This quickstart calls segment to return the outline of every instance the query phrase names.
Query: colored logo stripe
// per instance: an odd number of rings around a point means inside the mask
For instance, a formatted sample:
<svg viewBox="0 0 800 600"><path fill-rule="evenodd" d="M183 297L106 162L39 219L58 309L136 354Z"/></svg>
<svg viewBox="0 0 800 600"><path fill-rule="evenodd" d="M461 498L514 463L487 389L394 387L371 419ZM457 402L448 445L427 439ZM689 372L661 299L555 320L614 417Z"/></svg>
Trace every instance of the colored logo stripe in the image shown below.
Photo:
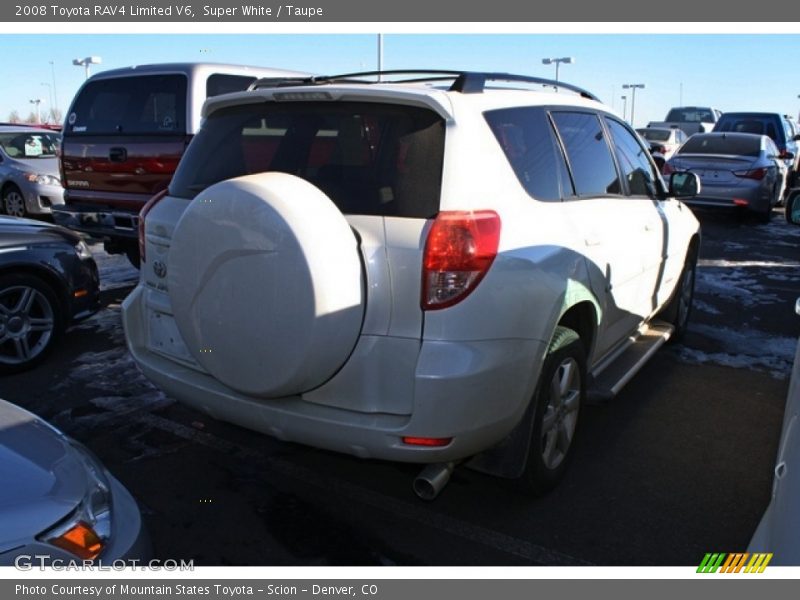
<svg viewBox="0 0 800 600"><path fill-rule="evenodd" d="M743 573L763 573L773 556L773 553L755 553L751 555L748 553L706 553L702 561L697 569L697 573L715 573L719 570L720 573L739 573L744 569Z"/></svg>

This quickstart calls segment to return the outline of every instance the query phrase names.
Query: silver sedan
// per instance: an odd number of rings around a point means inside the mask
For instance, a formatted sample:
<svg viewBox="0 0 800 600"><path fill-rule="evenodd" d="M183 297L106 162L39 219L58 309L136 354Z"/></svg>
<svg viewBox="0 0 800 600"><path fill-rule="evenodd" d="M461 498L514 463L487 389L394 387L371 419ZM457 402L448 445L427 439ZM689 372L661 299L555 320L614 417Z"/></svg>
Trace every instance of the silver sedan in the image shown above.
<svg viewBox="0 0 800 600"><path fill-rule="evenodd" d="M59 176L57 152L60 142L60 136L53 131L22 125L0 126L0 199L3 211L8 215L15 216L50 214L52 205L64 204L64 191Z"/></svg>
<svg viewBox="0 0 800 600"><path fill-rule="evenodd" d="M703 189L697 196L686 201L690 205L739 208L754 211L764 223L771 218L773 208L779 201L784 184L784 174L778 162L779 151L770 138L764 135L737 133L705 133L693 135L673 156L664 166L664 174L668 176L671 172L689 171L698 175Z"/></svg>
<svg viewBox="0 0 800 600"><path fill-rule="evenodd" d="M26 569L44 564L82 565L84 560L108 564L118 560L150 558L150 545L136 503L125 489L84 446L69 438L34 415L0 399L0 567L13 565Z"/></svg>

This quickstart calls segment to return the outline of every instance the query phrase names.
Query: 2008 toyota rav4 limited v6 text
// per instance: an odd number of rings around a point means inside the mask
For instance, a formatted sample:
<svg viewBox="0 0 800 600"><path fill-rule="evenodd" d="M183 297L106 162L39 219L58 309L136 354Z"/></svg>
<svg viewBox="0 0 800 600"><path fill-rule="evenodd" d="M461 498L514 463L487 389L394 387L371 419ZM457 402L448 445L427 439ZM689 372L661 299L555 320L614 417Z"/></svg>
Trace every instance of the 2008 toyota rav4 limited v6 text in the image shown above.
<svg viewBox="0 0 800 600"><path fill-rule="evenodd" d="M215 417L280 438L363 457L427 464L413 486L420 497L435 498L457 462L517 481L536 493L555 486L569 462L583 403L589 396L612 397L665 340L683 333L690 313L700 236L697 220L676 197L694 194L699 185L693 173L674 173L666 187L640 137L589 93L562 83L511 74L416 72L383 72L384 82L370 82L371 74L260 82L252 90L207 100L204 124L187 151L166 194L153 198L143 211L142 280L123 305L128 347L146 375L172 396Z"/></svg>

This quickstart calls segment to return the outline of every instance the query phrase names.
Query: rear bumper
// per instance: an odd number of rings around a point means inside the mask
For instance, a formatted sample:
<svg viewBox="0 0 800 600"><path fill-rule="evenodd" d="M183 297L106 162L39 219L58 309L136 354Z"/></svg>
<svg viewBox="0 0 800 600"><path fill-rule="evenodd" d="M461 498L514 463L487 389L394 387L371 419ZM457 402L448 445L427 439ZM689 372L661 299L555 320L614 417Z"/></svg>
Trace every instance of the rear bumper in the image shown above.
<svg viewBox="0 0 800 600"><path fill-rule="evenodd" d="M123 323L130 352L146 376L172 397L214 417L285 440L362 457L417 463L431 463L466 458L489 448L504 438L522 417L530 399L546 346L539 341L514 339L459 342L423 341L419 347L413 376L411 414L392 414L351 410L339 406L350 404L345 397L335 406L312 402L300 395L276 399L252 398L234 391L207 374L151 351L147 345L145 291L140 285L123 303ZM428 447L407 445L401 440L405 436L453 439L446 447ZM352 398L352 406L373 404L361 398ZM335 378L314 393L335 382ZM393 369L391 362L384 368Z"/></svg>
<svg viewBox="0 0 800 600"><path fill-rule="evenodd" d="M73 230L83 232L97 238L121 238L133 240L138 239L138 212L95 208L71 205L54 206L52 212L54 221L58 224Z"/></svg>
<svg viewBox="0 0 800 600"><path fill-rule="evenodd" d="M772 205L772 198L760 188L754 189L745 189L733 187L715 187L704 185L701 190L701 194L695 197L681 200L685 203L692 206L731 208L740 207L760 212L767 210Z"/></svg>

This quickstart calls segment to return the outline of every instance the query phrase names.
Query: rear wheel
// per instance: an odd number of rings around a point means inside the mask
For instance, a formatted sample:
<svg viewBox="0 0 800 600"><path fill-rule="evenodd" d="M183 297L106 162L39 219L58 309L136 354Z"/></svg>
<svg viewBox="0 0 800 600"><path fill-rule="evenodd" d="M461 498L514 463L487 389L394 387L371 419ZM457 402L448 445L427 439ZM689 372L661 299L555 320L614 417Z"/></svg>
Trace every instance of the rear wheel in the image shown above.
<svg viewBox="0 0 800 600"><path fill-rule="evenodd" d="M578 430L580 411L586 392L586 359L584 347L578 334L570 328L558 326L549 346L534 398L535 414L526 466L519 482L526 491L536 494L542 494L554 488L564 475L573 453L575 435Z"/></svg>
<svg viewBox="0 0 800 600"><path fill-rule="evenodd" d="M695 283L697 256L696 250L691 248L682 271L679 282L672 299L659 317L671 324L674 329L669 341L674 343L682 340L687 330L692 307Z"/></svg>
<svg viewBox="0 0 800 600"><path fill-rule="evenodd" d="M25 217L27 214L23 193L14 185L9 185L5 190L3 196L3 209L7 215L19 217Z"/></svg>
<svg viewBox="0 0 800 600"><path fill-rule="evenodd" d="M27 275L0 275L0 373L11 373L29 369L43 360L61 332L63 319L56 294L46 282L35 276Z"/></svg>

